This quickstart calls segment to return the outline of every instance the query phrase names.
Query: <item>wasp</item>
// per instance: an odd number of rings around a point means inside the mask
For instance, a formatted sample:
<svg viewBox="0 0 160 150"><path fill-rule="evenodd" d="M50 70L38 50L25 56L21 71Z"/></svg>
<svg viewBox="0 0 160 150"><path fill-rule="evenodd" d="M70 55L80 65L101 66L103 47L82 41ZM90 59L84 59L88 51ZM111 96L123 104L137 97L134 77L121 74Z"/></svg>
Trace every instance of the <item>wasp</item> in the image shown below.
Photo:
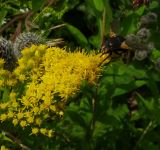
<svg viewBox="0 0 160 150"><path fill-rule="evenodd" d="M148 6L150 2L150 0L133 0L133 2L132 3L134 8L138 7L144 4L144 5Z"/></svg>
<svg viewBox="0 0 160 150"><path fill-rule="evenodd" d="M120 56L122 56L126 54L127 54L130 49L130 48L125 42L125 38L119 35L117 35L112 31L111 30L108 38L105 38L104 36L101 46L102 55L107 54L108 54L107 58L105 60L110 57L111 57L111 61L112 60Z"/></svg>

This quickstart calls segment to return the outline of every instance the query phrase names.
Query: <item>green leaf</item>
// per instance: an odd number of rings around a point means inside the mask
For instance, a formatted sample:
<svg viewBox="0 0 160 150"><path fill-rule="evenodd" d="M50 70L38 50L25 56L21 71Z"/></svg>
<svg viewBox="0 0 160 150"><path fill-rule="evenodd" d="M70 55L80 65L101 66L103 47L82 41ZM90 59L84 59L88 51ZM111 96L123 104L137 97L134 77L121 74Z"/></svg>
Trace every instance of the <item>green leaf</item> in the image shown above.
<svg viewBox="0 0 160 150"><path fill-rule="evenodd" d="M128 84L125 84L117 85L117 87L114 92L113 95L113 96L117 96L122 95L131 91L134 89L135 89L142 86L146 84L146 81L144 80L138 80L134 82L135 81L133 81Z"/></svg>
<svg viewBox="0 0 160 150"><path fill-rule="evenodd" d="M108 109L108 111L107 111L109 115L112 115L119 120L124 118L126 115L126 113L127 115L129 111L127 105L123 104L125 105L121 105L114 109L112 108Z"/></svg>
<svg viewBox="0 0 160 150"><path fill-rule="evenodd" d="M159 7L159 1L152 1L149 6L149 9L154 9Z"/></svg>
<svg viewBox="0 0 160 150"><path fill-rule="evenodd" d="M7 10L2 8L0 10L1 14L0 12L0 26L1 26L3 22L5 17L7 14Z"/></svg>
<svg viewBox="0 0 160 150"><path fill-rule="evenodd" d="M77 28L71 25L67 24L67 28L70 32L76 39L79 44L83 46L87 46L88 44L88 40L87 39L81 31Z"/></svg>
<svg viewBox="0 0 160 150"><path fill-rule="evenodd" d="M135 12L135 14L139 15L139 16L143 15L144 12L146 7L144 4L143 6L139 7Z"/></svg>
<svg viewBox="0 0 160 150"><path fill-rule="evenodd" d="M106 12L106 20L108 24L109 22L109 25L112 21L112 11L111 7L109 3L109 1L105 1L104 6L105 4Z"/></svg>
<svg viewBox="0 0 160 150"><path fill-rule="evenodd" d="M136 93L138 97L143 103L146 109L147 108L149 110L154 110L154 100L153 99L151 100L144 99L139 93Z"/></svg>
<svg viewBox="0 0 160 150"><path fill-rule="evenodd" d="M77 113L79 112L68 110L67 113L73 122L78 125L85 129L87 128L87 126L84 120L80 115L80 114Z"/></svg>
<svg viewBox="0 0 160 150"><path fill-rule="evenodd" d="M156 62L155 61L159 58L160 58L160 50L154 49L152 52L151 57L152 61Z"/></svg>
<svg viewBox="0 0 160 150"><path fill-rule="evenodd" d="M95 47L98 49L100 46L101 41L101 37L98 35L93 35L95 36L91 36L89 39L89 42Z"/></svg>
<svg viewBox="0 0 160 150"><path fill-rule="evenodd" d="M39 10L43 7L45 0L32 0L32 10L35 12Z"/></svg>
<svg viewBox="0 0 160 150"><path fill-rule="evenodd" d="M104 7L103 0L93 0L95 7L98 11L103 11Z"/></svg>
<svg viewBox="0 0 160 150"><path fill-rule="evenodd" d="M134 14L136 13L130 12L128 16L127 15L123 23L122 24L123 29L122 30L122 34L125 35L132 33L134 33L136 31L137 27L138 19L138 15Z"/></svg>
<svg viewBox="0 0 160 150"><path fill-rule="evenodd" d="M1 132L0 134L0 140L8 141L13 143L13 141L9 138L3 134Z"/></svg>
<svg viewBox="0 0 160 150"><path fill-rule="evenodd" d="M95 129L93 133L93 137L98 138L102 136L106 133L106 128L107 128L106 124L102 123L103 122L96 121L95 124Z"/></svg>

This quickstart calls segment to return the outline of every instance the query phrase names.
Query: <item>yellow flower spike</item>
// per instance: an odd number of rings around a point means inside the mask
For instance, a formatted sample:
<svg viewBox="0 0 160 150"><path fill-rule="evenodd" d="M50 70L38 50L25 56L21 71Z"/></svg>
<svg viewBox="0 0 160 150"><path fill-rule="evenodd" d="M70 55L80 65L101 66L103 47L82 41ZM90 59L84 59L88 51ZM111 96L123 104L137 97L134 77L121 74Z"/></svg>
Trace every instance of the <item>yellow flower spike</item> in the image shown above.
<svg viewBox="0 0 160 150"><path fill-rule="evenodd" d="M42 124L42 120L40 118L36 118L35 120L35 124L39 126Z"/></svg>
<svg viewBox="0 0 160 150"><path fill-rule="evenodd" d="M16 96L17 94L15 92L11 91L9 96L10 96L11 101L12 100L16 100Z"/></svg>
<svg viewBox="0 0 160 150"><path fill-rule="evenodd" d="M28 108L31 104L30 105L30 101L31 100L27 99L24 95L21 100L21 102L24 106L24 107Z"/></svg>
<svg viewBox="0 0 160 150"><path fill-rule="evenodd" d="M11 104L11 105L13 108L17 108L19 104L18 103L16 100L13 100Z"/></svg>
<svg viewBox="0 0 160 150"><path fill-rule="evenodd" d="M23 118L25 116L24 113L20 112L17 114L17 119L19 120Z"/></svg>
<svg viewBox="0 0 160 150"><path fill-rule="evenodd" d="M65 48L53 47L48 48L46 45L33 45L29 48L25 48L22 52L22 57L18 61L18 67L12 72L6 71L0 68L0 76L5 80L0 80L0 87L8 86L12 86L13 92L12 90L9 96L9 105L5 103L0 104L0 109L5 110L6 114L2 113L1 117L1 121L13 118L12 122L14 126L19 124L23 129L26 125L31 126L39 126L40 129L36 128L32 128L32 134L42 133L47 136L52 137L54 131L42 128L42 124L44 125L46 124L45 120L50 117L51 114L63 117L65 108L68 98L74 96L80 89L81 84L83 80L87 80L91 84L95 84L101 72L101 65L109 62L110 60L107 55L97 54L93 53L87 54L83 51L67 52ZM14 93L22 82L25 81L26 83L24 89L21 93Z"/></svg>
<svg viewBox="0 0 160 150"><path fill-rule="evenodd" d="M47 131L47 129L45 128L41 128L40 131L41 134L46 135Z"/></svg>
<svg viewBox="0 0 160 150"><path fill-rule="evenodd" d="M0 88L2 88L5 84L4 80L0 80Z"/></svg>
<svg viewBox="0 0 160 150"><path fill-rule="evenodd" d="M39 114L40 112L40 111L39 107L34 107L32 110L34 114Z"/></svg>
<svg viewBox="0 0 160 150"><path fill-rule="evenodd" d="M39 129L37 128L32 128L32 133L30 134L35 134L35 135L39 133Z"/></svg>
<svg viewBox="0 0 160 150"><path fill-rule="evenodd" d="M7 119L7 115L5 114L1 114L0 117L0 121L2 122L6 120Z"/></svg>
<svg viewBox="0 0 160 150"><path fill-rule="evenodd" d="M20 81L25 81L26 80L26 76L24 74L20 74L18 78Z"/></svg>
<svg viewBox="0 0 160 150"><path fill-rule="evenodd" d="M9 86L15 86L17 82L17 80L15 79L11 79L7 80L7 83L5 83Z"/></svg>
<svg viewBox="0 0 160 150"><path fill-rule="evenodd" d="M20 75L22 71L21 70L18 66L14 71L14 73L16 76Z"/></svg>
<svg viewBox="0 0 160 150"><path fill-rule="evenodd" d="M10 111L9 111L7 115L9 119L10 118L13 118L14 116L14 112Z"/></svg>
<svg viewBox="0 0 160 150"><path fill-rule="evenodd" d="M23 128L27 126L27 122L25 120L21 120L23 121L20 121L20 126Z"/></svg>
<svg viewBox="0 0 160 150"><path fill-rule="evenodd" d="M34 117L31 116L27 118L27 122L29 123L33 123L34 121Z"/></svg>
<svg viewBox="0 0 160 150"><path fill-rule="evenodd" d="M64 114L64 112L62 111L59 112L60 117L62 117Z"/></svg>
<svg viewBox="0 0 160 150"><path fill-rule="evenodd" d="M54 133L54 131L53 130L49 130L47 134L47 135L49 138L53 137Z"/></svg>
<svg viewBox="0 0 160 150"><path fill-rule="evenodd" d="M56 109L56 106L54 105L50 105L50 110L54 111L55 113Z"/></svg>
<svg viewBox="0 0 160 150"><path fill-rule="evenodd" d="M37 50L36 49L35 56L36 57L40 57L40 52Z"/></svg>
<svg viewBox="0 0 160 150"><path fill-rule="evenodd" d="M12 121L12 122L15 127L18 123L18 119L14 118Z"/></svg>
<svg viewBox="0 0 160 150"><path fill-rule="evenodd" d="M31 59L27 61L29 62L27 64L28 68L33 68L35 65L35 60Z"/></svg>
<svg viewBox="0 0 160 150"><path fill-rule="evenodd" d="M7 103L0 103L0 109L6 109L7 108L9 104Z"/></svg>

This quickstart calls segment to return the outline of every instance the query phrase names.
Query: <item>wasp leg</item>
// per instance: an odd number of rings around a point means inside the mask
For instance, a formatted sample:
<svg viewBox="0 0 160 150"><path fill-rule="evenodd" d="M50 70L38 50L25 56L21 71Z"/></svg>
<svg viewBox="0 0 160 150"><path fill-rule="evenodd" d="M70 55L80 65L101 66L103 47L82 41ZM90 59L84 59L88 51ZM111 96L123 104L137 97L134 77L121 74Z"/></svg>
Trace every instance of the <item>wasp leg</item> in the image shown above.
<svg viewBox="0 0 160 150"><path fill-rule="evenodd" d="M108 53L108 55L98 66L98 67L102 65L106 60L112 56L112 52L111 51L109 52L110 51L106 52L102 53L103 54L99 57L101 57L106 54Z"/></svg>

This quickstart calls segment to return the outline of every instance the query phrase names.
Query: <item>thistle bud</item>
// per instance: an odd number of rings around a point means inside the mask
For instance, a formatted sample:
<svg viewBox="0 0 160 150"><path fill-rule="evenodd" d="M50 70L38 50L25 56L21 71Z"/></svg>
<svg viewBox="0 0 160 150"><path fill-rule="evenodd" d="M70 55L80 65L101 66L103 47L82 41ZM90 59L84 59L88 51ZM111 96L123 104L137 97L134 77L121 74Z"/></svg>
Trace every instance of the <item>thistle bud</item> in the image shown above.
<svg viewBox="0 0 160 150"><path fill-rule="evenodd" d="M135 53L135 59L139 60L140 61L141 61L148 57L148 53L147 50L136 50Z"/></svg>
<svg viewBox="0 0 160 150"><path fill-rule="evenodd" d="M141 17L140 22L140 27L146 27L147 25L147 27L151 25L152 25L152 24L157 22L157 17L158 19L157 14L150 12L148 14Z"/></svg>
<svg viewBox="0 0 160 150"><path fill-rule="evenodd" d="M145 28L143 28L139 30L136 35L137 35L142 42L147 42L150 37L151 34L149 29Z"/></svg>
<svg viewBox="0 0 160 150"><path fill-rule="evenodd" d="M15 55L17 59L21 57L22 54L21 53L22 50L27 47L28 48L29 46L30 48L32 44L37 45L42 44L43 42L43 38L39 35L35 33L29 32L25 32L21 34L20 34L15 41L13 47Z"/></svg>
<svg viewBox="0 0 160 150"><path fill-rule="evenodd" d="M5 62L4 67L5 69L12 70L13 66L15 65L15 61L13 52L12 47L12 43L4 38L2 37L0 37L0 58L4 59Z"/></svg>

